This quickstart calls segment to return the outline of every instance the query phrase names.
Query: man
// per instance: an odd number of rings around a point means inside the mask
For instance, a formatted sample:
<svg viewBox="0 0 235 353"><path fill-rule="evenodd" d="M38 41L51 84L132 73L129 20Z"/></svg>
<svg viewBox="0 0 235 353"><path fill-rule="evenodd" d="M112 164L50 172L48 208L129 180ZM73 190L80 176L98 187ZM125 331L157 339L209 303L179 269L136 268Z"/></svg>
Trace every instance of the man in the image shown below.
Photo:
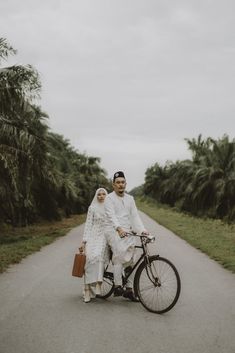
<svg viewBox="0 0 235 353"><path fill-rule="evenodd" d="M126 183L125 174L121 171L119 171L114 174L113 181L113 187L114 191L107 195L104 204L106 216L105 233L107 241L111 248L113 253L113 257L112 259L114 267L114 284L115 282L114 296L123 296L133 301L136 301L132 288L132 284L128 283L125 292L122 286L122 275L123 269L132 265L135 248L136 238L132 235L128 235L131 231L148 235L149 234L145 229L137 210L134 199L132 196L125 193Z"/></svg>

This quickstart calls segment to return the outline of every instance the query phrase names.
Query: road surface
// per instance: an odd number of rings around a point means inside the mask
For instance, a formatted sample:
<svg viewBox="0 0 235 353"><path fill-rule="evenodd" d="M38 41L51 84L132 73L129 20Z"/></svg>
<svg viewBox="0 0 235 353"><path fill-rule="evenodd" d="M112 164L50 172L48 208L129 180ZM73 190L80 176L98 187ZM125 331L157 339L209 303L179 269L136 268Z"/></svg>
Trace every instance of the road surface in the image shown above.
<svg viewBox="0 0 235 353"><path fill-rule="evenodd" d="M57 240L53 243L23 260L20 264L12 266L8 271L0 276L0 353L235 353L235 276L202 253L192 247L142 213L140 214L146 226L153 234L157 234L157 242L152 245L152 252L156 252L170 259L176 266L179 271L182 282L182 291L179 301L171 311L163 315L153 314L145 310L140 303L134 303L122 298L111 298L106 301L96 299L87 304L82 301L82 280L70 276L75 252L80 243L84 225L75 228L68 235Z"/></svg>

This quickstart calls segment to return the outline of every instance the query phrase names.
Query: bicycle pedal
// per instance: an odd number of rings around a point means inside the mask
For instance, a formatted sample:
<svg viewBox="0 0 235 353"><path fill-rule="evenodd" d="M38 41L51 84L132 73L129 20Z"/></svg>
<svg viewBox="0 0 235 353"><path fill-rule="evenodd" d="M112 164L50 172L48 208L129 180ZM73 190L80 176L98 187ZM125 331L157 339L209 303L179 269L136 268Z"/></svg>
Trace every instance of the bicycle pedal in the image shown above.
<svg viewBox="0 0 235 353"><path fill-rule="evenodd" d="M122 296L124 292L124 289L120 286L115 288L113 293L114 297Z"/></svg>
<svg viewBox="0 0 235 353"><path fill-rule="evenodd" d="M139 302L139 300L134 294L132 290L126 290L125 292L124 290L123 297L128 299L134 302Z"/></svg>

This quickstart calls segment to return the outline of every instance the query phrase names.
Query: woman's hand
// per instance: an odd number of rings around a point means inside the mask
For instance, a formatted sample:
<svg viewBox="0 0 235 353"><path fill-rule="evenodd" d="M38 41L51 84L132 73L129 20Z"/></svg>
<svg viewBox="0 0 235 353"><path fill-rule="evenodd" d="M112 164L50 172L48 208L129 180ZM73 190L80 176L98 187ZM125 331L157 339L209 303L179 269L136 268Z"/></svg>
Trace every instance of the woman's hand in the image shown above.
<svg viewBox="0 0 235 353"><path fill-rule="evenodd" d="M86 242L83 241L80 246L79 249L79 251L85 253L86 246Z"/></svg>
<svg viewBox="0 0 235 353"><path fill-rule="evenodd" d="M121 239L122 238L126 236L126 231L124 231L121 227L117 227L117 229L116 229Z"/></svg>

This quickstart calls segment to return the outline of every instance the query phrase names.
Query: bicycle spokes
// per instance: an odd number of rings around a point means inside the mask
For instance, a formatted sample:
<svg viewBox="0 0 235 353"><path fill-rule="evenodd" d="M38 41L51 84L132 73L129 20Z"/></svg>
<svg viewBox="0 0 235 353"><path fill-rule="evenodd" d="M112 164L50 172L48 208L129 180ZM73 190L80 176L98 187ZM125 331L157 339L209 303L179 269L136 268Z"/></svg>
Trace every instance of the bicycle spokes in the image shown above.
<svg viewBox="0 0 235 353"><path fill-rule="evenodd" d="M168 260L161 258L157 256L151 256L150 259L149 264L143 263L138 272L137 285L137 293L140 300L143 305L150 311L158 313L162 313L168 311L174 306L178 299L180 291L180 281L178 273L174 266Z"/></svg>

